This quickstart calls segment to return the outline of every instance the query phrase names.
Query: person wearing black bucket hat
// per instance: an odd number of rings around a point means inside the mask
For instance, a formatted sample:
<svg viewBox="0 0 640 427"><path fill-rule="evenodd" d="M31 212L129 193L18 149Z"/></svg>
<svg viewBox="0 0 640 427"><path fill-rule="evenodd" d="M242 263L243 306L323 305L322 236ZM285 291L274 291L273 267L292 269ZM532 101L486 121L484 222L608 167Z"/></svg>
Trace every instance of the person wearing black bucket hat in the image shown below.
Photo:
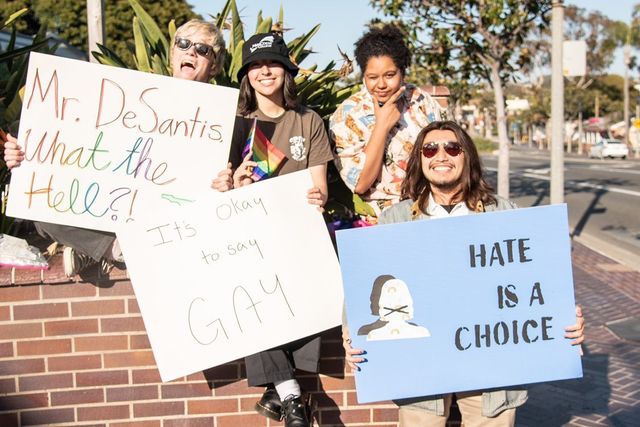
<svg viewBox="0 0 640 427"><path fill-rule="evenodd" d="M326 167L333 157L323 122L318 114L298 103L294 78L299 69L289 56L289 51L282 37L273 33L253 35L244 43L242 65L237 74L240 85L240 94L228 168L220 172L212 184L212 188L223 191L253 183L256 178L251 169L258 164L251 160L251 152L243 158L242 153L255 119L259 129L273 145L283 153L286 160L270 177L306 169L310 170L314 187L307 194L309 203L323 207L327 197ZM284 420L286 427L305 427L310 425L311 411L308 399L305 399L295 376L296 369L317 373L320 349L320 336L311 336L244 358L249 386L267 386L266 391L254 407L258 413L275 420Z"/></svg>
<svg viewBox="0 0 640 427"><path fill-rule="evenodd" d="M256 62L264 60L275 61L279 62L292 76L296 76L299 68L291 60L289 56L289 50L282 37L274 33L268 33L264 34L257 34L251 37L244 43L242 51L242 65L240 69L237 73L238 81L241 81L246 74L250 64Z"/></svg>

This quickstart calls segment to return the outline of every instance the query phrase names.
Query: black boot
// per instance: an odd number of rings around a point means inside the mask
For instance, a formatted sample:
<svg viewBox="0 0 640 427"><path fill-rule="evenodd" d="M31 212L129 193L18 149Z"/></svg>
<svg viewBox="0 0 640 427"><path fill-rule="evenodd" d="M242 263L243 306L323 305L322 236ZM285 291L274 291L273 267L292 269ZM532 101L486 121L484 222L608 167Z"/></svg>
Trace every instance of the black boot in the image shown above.
<svg viewBox="0 0 640 427"><path fill-rule="evenodd" d="M308 415L309 411L305 402L301 396L295 397L289 395L282 404L282 410L285 427L310 427L310 423Z"/></svg>
<svg viewBox="0 0 640 427"><path fill-rule="evenodd" d="M272 384L268 385L266 390L259 401L255 404L255 410L262 415L268 418L278 421L282 420L282 403L280 398L278 394Z"/></svg>

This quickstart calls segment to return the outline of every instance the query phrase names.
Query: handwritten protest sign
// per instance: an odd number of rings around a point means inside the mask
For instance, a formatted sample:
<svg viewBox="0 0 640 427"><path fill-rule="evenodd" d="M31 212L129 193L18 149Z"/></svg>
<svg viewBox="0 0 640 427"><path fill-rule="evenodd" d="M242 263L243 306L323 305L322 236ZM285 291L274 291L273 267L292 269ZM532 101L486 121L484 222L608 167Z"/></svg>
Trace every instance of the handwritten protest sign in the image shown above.
<svg viewBox="0 0 640 427"><path fill-rule="evenodd" d="M226 165L233 127L238 90L218 86L72 60L32 52L30 59L18 139L25 153L25 162L13 172L8 210L10 216L109 231L113 231L118 224L135 218L139 210L155 204L164 208L192 202L200 192L209 191L210 180Z"/></svg>
<svg viewBox="0 0 640 427"><path fill-rule="evenodd" d="M230 361L334 327L341 323L342 303L342 284L337 258L320 212L307 202L306 193L312 186L309 170L305 170L257 183L225 193L210 190L196 202L171 214L144 215L117 231L162 381L166 381Z"/></svg>
<svg viewBox="0 0 640 427"><path fill-rule="evenodd" d="M377 226L336 232L344 284L348 323L353 347L366 350L366 361L356 376L358 402L367 402L482 389L578 377L582 375L579 351L564 338L564 327L575 324L575 312L566 205L551 206Z"/></svg>

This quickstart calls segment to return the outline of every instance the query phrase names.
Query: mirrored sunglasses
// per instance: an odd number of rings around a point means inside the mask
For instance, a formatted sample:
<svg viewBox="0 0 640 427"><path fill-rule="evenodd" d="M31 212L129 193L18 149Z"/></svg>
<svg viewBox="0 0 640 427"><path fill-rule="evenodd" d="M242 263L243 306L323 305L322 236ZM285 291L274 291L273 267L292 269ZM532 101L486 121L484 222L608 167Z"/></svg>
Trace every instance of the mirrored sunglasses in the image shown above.
<svg viewBox="0 0 640 427"><path fill-rule="evenodd" d="M437 153L440 146L444 146L443 147L446 153L450 156L454 157L460 155L464 151L462 147L458 142L454 141L443 141L439 142L430 142L423 145L422 149L422 153L424 157L430 158L434 157Z"/></svg>
<svg viewBox="0 0 640 427"><path fill-rule="evenodd" d="M209 45L202 43L195 43L188 39L184 38L177 37L175 41L175 45L181 50L185 51L191 48L192 45L195 46L195 50L198 55L202 56L207 57L214 52L213 47Z"/></svg>

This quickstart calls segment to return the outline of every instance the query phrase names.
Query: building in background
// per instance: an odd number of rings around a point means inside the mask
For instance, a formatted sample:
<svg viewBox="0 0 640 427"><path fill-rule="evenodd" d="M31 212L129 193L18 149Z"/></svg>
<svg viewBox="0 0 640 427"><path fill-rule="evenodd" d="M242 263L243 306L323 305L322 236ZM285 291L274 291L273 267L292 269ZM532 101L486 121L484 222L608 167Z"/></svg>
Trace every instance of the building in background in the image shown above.
<svg viewBox="0 0 640 427"><path fill-rule="evenodd" d="M55 55L67 58L87 61L88 57L86 52L70 45L67 41L59 37L56 33L48 32L47 36L49 39L49 46L52 47L57 45ZM31 45L34 37L18 33L16 37L16 48L22 48ZM11 38L11 31L0 31L0 47L3 51L6 50L8 44Z"/></svg>

